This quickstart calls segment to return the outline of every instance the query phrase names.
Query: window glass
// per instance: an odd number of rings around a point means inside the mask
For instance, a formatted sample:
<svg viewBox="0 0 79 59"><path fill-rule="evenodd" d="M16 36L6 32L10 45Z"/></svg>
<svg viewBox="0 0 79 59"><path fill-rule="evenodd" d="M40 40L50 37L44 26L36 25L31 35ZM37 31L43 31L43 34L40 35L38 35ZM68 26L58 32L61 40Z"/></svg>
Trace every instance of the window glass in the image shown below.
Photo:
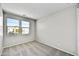
<svg viewBox="0 0 79 59"><path fill-rule="evenodd" d="M21 26L24 27L29 27L29 22L25 21L21 21Z"/></svg>
<svg viewBox="0 0 79 59"><path fill-rule="evenodd" d="M8 27L8 33L11 34L18 34L19 32L19 27Z"/></svg>
<svg viewBox="0 0 79 59"><path fill-rule="evenodd" d="M19 34L20 33L25 34L29 34L29 30L30 22L19 20L13 19L11 18L7 18L7 33L10 34ZM21 22L21 23L20 24L20 22Z"/></svg>
<svg viewBox="0 0 79 59"><path fill-rule="evenodd" d="M23 34L29 34L29 29L30 23L26 21L21 21L22 33Z"/></svg>
<svg viewBox="0 0 79 59"><path fill-rule="evenodd" d="M10 18L7 18L7 30L8 34L18 34L19 32L19 20L14 19Z"/></svg>
<svg viewBox="0 0 79 59"><path fill-rule="evenodd" d="M29 34L29 28L22 28L22 34Z"/></svg>
<svg viewBox="0 0 79 59"><path fill-rule="evenodd" d="M19 20L8 18L7 19L7 26L19 26Z"/></svg>

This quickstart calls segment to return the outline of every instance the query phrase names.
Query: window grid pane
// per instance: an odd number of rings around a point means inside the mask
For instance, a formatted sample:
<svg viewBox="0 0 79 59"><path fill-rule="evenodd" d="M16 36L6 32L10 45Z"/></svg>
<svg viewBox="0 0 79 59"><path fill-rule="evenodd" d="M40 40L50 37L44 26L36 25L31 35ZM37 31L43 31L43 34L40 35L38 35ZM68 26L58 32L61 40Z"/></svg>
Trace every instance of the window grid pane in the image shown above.
<svg viewBox="0 0 79 59"><path fill-rule="evenodd" d="M8 31L6 31L10 34L18 34L19 32L19 27L7 27Z"/></svg>
<svg viewBox="0 0 79 59"><path fill-rule="evenodd" d="M7 26L19 26L19 20L8 18L7 19Z"/></svg>
<svg viewBox="0 0 79 59"><path fill-rule="evenodd" d="M29 30L30 22L25 21L21 21L22 33L23 34L29 34Z"/></svg>
<svg viewBox="0 0 79 59"><path fill-rule="evenodd" d="M29 27L27 28L22 28L22 34L29 34Z"/></svg>
<svg viewBox="0 0 79 59"><path fill-rule="evenodd" d="M29 22L25 21L21 21L21 26L24 27L29 27L30 23L29 25Z"/></svg>

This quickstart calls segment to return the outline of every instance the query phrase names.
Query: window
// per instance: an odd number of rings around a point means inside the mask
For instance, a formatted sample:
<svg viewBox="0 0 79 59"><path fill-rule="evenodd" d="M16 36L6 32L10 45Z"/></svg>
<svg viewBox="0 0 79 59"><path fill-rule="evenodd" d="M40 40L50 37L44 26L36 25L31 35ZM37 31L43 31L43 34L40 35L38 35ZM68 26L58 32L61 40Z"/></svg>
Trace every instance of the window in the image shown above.
<svg viewBox="0 0 79 59"><path fill-rule="evenodd" d="M22 34L29 34L29 22L23 21L21 21L22 30Z"/></svg>
<svg viewBox="0 0 79 59"><path fill-rule="evenodd" d="M7 32L10 34L18 34L19 33L18 29L19 31L19 20L8 18L7 19Z"/></svg>
<svg viewBox="0 0 79 59"><path fill-rule="evenodd" d="M29 34L29 24L30 26L29 22L25 21L18 20L10 18L7 18L7 33L11 35L16 34L21 34L19 33L25 34Z"/></svg>

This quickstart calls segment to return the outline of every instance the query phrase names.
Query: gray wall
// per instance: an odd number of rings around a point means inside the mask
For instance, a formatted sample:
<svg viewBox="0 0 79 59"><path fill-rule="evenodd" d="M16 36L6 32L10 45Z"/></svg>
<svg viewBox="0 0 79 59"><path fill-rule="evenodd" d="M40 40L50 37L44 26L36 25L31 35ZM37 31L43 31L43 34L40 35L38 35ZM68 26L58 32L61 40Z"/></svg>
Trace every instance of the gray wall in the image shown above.
<svg viewBox="0 0 79 59"><path fill-rule="evenodd" d="M69 7L58 12L54 14L52 12L52 15L50 15L41 19L40 18L37 22L37 41L42 42L40 43L46 44L50 46L61 50L69 53L75 55L78 53L76 51L78 50L76 49L77 45L76 46L77 42L76 39L77 41L76 34L77 34L76 31L76 8L74 6L70 6L72 7Z"/></svg>
<svg viewBox="0 0 79 59"><path fill-rule="evenodd" d="M3 37L3 16L1 4L0 5L0 56L2 51Z"/></svg>

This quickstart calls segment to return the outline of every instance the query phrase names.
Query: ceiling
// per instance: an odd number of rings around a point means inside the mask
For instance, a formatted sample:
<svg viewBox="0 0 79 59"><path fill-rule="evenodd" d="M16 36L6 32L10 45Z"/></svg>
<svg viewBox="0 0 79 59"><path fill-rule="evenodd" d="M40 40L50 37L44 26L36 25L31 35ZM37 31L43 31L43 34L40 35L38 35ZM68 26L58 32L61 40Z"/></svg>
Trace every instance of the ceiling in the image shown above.
<svg viewBox="0 0 79 59"><path fill-rule="evenodd" d="M7 11L17 14L21 15L25 15L27 17L33 18L39 20L39 19L48 15L55 12L63 9L75 4L71 3L2 3L2 8Z"/></svg>

